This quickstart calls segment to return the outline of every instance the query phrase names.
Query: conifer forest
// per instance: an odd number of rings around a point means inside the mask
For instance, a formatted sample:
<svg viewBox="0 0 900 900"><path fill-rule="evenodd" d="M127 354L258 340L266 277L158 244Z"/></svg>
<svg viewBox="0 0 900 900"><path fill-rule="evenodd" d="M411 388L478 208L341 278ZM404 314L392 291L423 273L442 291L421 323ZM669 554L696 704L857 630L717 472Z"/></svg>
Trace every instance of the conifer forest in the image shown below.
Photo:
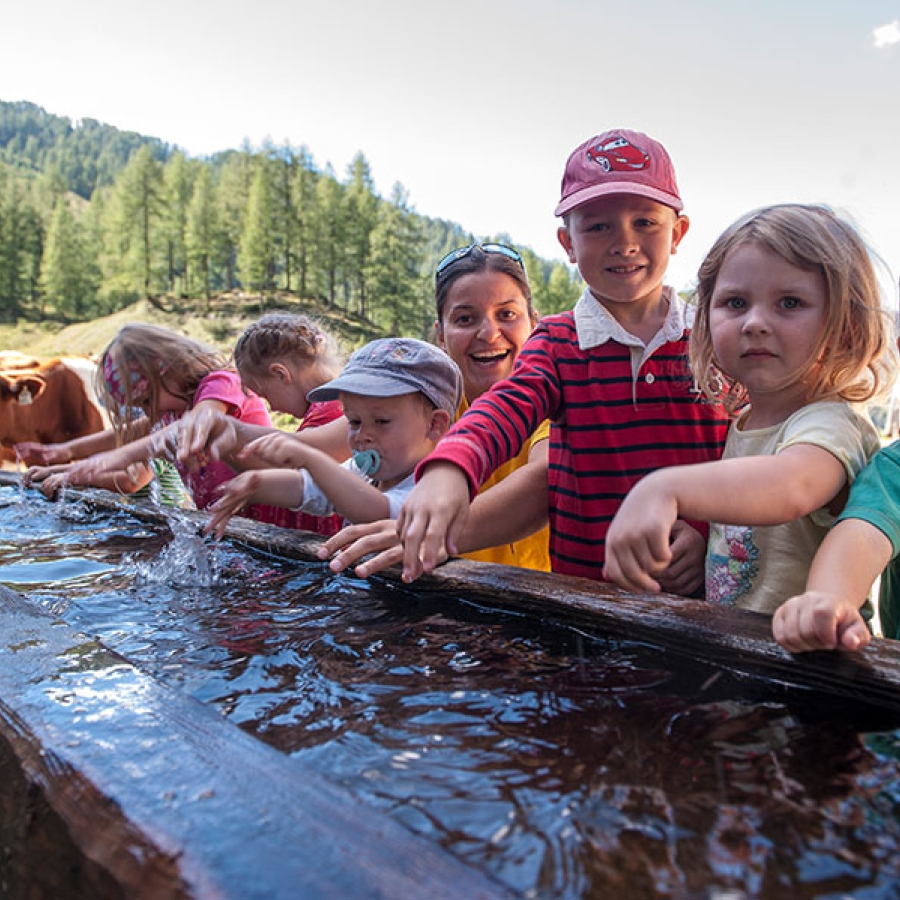
<svg viewBox="0 0 900 900"><path fill-rule="evenodd" d="M0 322L55 320L64 323L93 320L143 299L163 304L167 298L194 298L203 303L222 293L237 291L263 296L283 292L308 300L316 308L340 311L370 324L374 333L427 336L433 321L433 275L435 263L449 250L476 239L515 243L508 234L472 236L452 222L418 215L399 182L385 198L376 193L370 167L360 151L342 176L316 163L308 147L270 144L225 150L206 158L192 158L175 146L89 119L74 122L27 102L0 102ZM520 246L539 311L544 314L572 307L582 288L577 273L564 263L544 260Z"/></svg>

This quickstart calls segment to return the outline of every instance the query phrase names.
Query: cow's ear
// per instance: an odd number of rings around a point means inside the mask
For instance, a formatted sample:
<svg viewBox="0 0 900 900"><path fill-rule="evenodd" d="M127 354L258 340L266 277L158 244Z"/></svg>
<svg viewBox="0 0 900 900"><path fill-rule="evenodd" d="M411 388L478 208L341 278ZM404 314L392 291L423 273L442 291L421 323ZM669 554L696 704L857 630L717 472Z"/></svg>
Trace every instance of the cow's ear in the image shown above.
<svg viewBox="0 0 900 900"><path fill-rule="evenodd" d="M18 378L12 381L10 386L11 392L15 395L18 402L23 405L27 405L35 400L43 391L46 385L46 380L38 376L29 375L24 377Z"/></svg>

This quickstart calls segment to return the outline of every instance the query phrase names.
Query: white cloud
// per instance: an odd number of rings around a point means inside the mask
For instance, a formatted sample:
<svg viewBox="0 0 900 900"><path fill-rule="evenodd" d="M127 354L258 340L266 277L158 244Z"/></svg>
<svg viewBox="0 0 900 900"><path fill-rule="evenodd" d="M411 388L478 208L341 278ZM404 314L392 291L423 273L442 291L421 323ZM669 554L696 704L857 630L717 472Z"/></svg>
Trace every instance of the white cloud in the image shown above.
<svg viewBox="0 0 900 900"><path fill-rule="evenodd" d="M900 20L895 19L891 22L873 29L872 33L873 43L876 48L885 48L900 43Z"/></svg>

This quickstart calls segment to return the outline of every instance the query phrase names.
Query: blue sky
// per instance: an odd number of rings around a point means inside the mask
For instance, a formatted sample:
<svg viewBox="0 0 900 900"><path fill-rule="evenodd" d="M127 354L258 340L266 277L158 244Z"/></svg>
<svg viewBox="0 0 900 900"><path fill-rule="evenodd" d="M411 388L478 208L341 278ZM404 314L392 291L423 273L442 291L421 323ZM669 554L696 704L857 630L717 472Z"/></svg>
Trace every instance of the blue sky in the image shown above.
<svg viewBox="0 0 900 900"><path fill-rule="evenodd" d="M456 0L448 5L409 0L254 1L162 0L134 7L110 0L18 4L4 11L4 51L0 58L0 100L28 100L73 119L88 117L153 136L200 155L265 139L307 146L320 166L330 163L340 178L356 151L365 153L382 196L401 181L418 213L454 220L479 236L503 232L544 256L560 258L553 213L565 157L583 139L617 125L648 132L669 147L693 225L669 271L677 288L689 283L711 242L735 217L758 205L784 201L825 202L851 217L889 266L895 287L900 265L900 0L850 3L827 0L690 0L628 4L596 0Z"/></svg>

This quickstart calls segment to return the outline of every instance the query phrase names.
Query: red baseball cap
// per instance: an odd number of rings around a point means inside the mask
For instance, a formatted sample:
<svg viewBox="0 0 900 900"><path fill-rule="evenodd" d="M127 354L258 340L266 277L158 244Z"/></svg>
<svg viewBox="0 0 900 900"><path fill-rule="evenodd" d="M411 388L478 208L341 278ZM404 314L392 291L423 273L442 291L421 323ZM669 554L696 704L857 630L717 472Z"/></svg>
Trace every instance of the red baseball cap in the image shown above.
<svg viewBox="0 0 900 900"><path fill-rule="evenodd" d="M624 129L614 129L591 138L576 148L568 158L562 181L560 201L555 211L555 216L562 216L573 209L599 197L614 194L634 194L652 199L680 212L683 208L671 159L662 144L643 133Z"/></svg>

